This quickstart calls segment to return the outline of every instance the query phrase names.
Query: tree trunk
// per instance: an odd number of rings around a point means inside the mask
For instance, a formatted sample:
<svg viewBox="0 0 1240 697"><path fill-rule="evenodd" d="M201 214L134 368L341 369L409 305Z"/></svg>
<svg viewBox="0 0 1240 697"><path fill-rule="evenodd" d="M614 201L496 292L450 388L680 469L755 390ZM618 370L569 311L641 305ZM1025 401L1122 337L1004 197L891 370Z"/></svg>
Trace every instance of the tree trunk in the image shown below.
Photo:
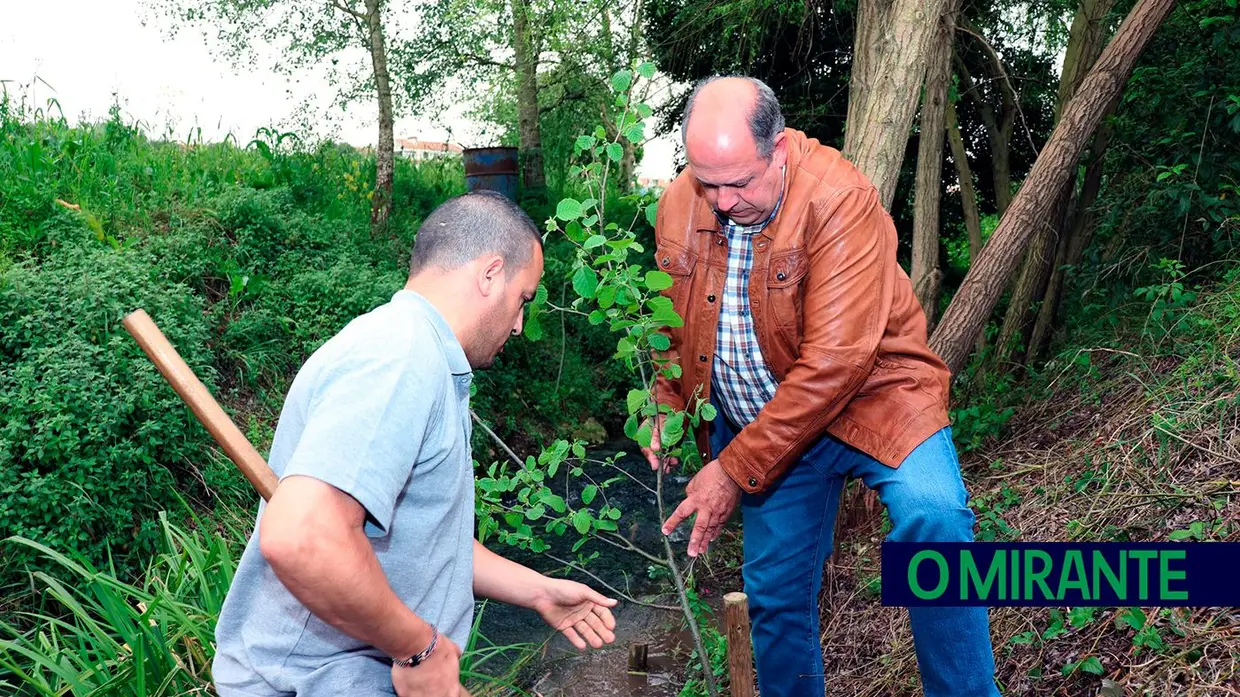
<svg viewBox="0 0 1240 697"><path fill-rule="evenodd" d="M376 148L376 164L375 187L372 201L371 224L372 235L378 236L386 231L392 204L394 169L394 145L392 96L382 24L382 0L365 0L366 12L365 19L378 100L379 122L379 133Z"/></svg>
<svg viewBox="0 0 1240 697"><path fill-rule="evenodd" d="M942 274L939 268L940 227L940 199L943 186L943 148L946 131L946 106L951 68L952 45L955 29L955 15L960 0L948 0L927 56L927 67L921 118L916 179L912 263L912 284L928 321L928 331L932 331L936 316Z"/></svg>
<svg viewBox="0 0 1240 697"><path fill-rule="evenodd" d="M960 131L954 103L948 101L945 111L947 136L952 150L952 157L956 168L960 190L963 215L969 242L970 265L977 261L982 250L983 242L980 221L980 216L972 174L967 158L967 154Z"/></svg>
<svg viewBox="0 0 1240 697"><path fill-rule="evenodd" d="M1095 136L1081 192L1077 198L1067 234L1062 237L1052 274L1029 341L1028 359L1033 360L1040 358L1049 342L1051 334L1057 324L1062 303L1065 278L1068 268L1077 266L1096 221L1096 215L1092 208L1100 192L1103 170L1104 158L1113 129L1109 123L1104 123ZM1114 102L1107 115L1114 112Z"/></svg>
<svg viewBox="0 0 1240 697"><path fill-rule="evenodd" d="M1034 231L1047 220L1048 208L1069 178L1075 174L1076 165L1086 144L1105 114L1110 103L1122 90L1143 48L1175 4L1175 0L1139 0L1093 67L1072 99L1017 195L984 249L978 263L970 270L933 336L931 346L957 372L964 364L977 333L984 325Z"/></svg>
<svg viewBox="0 0 1240 697"><path fill-rule="evenodd" d="M1026 356L1034 321L1034 307L1044 298L1059 246L1065 240L1069 206L1074 199L1075 177L1071 177L1055 203L1047 225L1035 233L1010 300L1000 334L995 361L1002 363L1012 360L1022 363ZM1063 108L1070 100L1099 54L1103 43L1104 20L1115 0L1081 0L1070 30L1055 107L1056 121L1062 114Z"/></svg>
<svg viewBox="0 0 1240 697"><path fill-rule="evenodd" d="M956 53L954 62L963 90L974 102L978 109L987 135L991 159L991 176L995 193L996 212L1002 216L1011 200L1010 145L1014 128L1017 106L1011 93L1005 86L1001 89L1002 101L1002 121L996 118L993 107L985 100L981 92L976 86L969 70L960 56ZM996 73L991 79L1003 83L1003 78ZM992 61L992 65L998 65L997 61Z"/></svg>
<svg viewBox="0 0 1240 697"><path fill-rule="evenodd" d="M1002 365L1011 361L1022 362L1026 353L1027 339L1031 329L1032 306L1043 296L1052 265L1060 242L1059 233L1063 226L1063 217L1066 206L1065 200L1070 198L1072 181L1068 181L1054 201L1051 207L1052 212L1042 224L1031 234L1032 239L1019 275L1013 289L1000 331L994 357L996 365Z"/></svg>
<svg viewBox="0 0 1240 697"><path fill-rule="evenodd" d="M537 73L539 58L530 24L528 0L512 0L514 54L517 84L518 126L519 148L522 185L528 192L545 188L545 177L541 147L540 114L538 100Z"/></svg>
<svg viewBox="0 0 1240 697"><path fill-rule="evenodd" d="M882 205L889 209L894 194L922 81L925 75L926 56L938 26L945 0L859 0L844 148L843 153L878 188Z"/></svg>

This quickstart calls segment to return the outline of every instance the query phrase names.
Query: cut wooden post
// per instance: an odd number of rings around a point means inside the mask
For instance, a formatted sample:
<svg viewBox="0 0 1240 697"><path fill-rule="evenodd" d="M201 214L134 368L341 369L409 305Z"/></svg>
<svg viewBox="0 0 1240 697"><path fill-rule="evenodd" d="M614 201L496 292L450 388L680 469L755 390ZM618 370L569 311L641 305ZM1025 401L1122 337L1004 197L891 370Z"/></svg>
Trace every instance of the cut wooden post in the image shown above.
<svg viewBox="0 0 1240 697"><path fill-rule="evenodd" d="M628 667L630 672L637 673L648 673L648 645L645 643L632 643L629 650Z"/></svg>
<svg viewBox="0 0 1240 697"><path fill-rule="evenodd" d="M753 663L747 595L741 592L734 592L724 595L724 609L727 638L728 663L732 697L755 697Z"/></svg>

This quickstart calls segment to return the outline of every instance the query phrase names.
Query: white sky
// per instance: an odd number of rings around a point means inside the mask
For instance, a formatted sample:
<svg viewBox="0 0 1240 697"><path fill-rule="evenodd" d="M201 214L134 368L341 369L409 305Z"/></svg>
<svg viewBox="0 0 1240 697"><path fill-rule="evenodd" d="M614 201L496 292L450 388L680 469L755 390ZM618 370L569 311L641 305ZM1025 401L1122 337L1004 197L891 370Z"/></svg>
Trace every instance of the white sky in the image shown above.
<svg viewBox="0 0 1240 697"><path fill-rule="evenodd" d="M376 108L370 103L352 105L345 113L330 105L335 92L322 75L303 75L295 82L267 70L236 71L228 61L214 57L197 29L181 31L175 38L167 39L155 22L141 23L149 14L140 0L0 0L0 80L9 80L9 91L38 79L28 91L37 107L56 97L69 120L105 118L116 93L128 120L140 120L154 136L170 134L181 141L200 126L204 140L219 141L231 132L244 145L260 126L279 125L292 126L297 109L304 102L311 105L311 113L323 114L315 123L316 132L357 145L373 144L377 135ZM654 177L671 178L674 142L665 136L648 144L638 174ZM395 136L442 141L450 136L443 124L403 118L396 121ZM452 138L466 146L490 145L479 124L463 124L459 114L447 113L441 119L454 126Z"/></svg>

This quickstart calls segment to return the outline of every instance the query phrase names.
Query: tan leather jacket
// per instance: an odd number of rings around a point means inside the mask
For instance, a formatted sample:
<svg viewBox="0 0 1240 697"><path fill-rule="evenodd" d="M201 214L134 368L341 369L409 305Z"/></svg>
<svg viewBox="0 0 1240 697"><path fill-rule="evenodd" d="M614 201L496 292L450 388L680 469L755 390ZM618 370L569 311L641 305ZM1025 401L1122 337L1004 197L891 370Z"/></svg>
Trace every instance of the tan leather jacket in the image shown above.
<svg viewBox="0 0 1240 697"><path fill-rule="evenodd" d="M824 431L894 468L922 441L948 424L949 370L927 344L926 321L907 276L896 261L897 235L889 215L880 205L876 188L837 151L788 128L788 158L782 207L765 231L754 236L749 298L760 350L779 384L773 399L722 453L711 454L705 426L695 435L704 462L715 456L732 479L751 494L768 488ZM686 169L664 193L658 206L656 266L673 277L673 286L665 292L685 323L671 330L671 356L681 364L680 380L658 379L658 401L682 410L693 396L709 399L720 301L726 274L727 242L690 169Z"/></svg>

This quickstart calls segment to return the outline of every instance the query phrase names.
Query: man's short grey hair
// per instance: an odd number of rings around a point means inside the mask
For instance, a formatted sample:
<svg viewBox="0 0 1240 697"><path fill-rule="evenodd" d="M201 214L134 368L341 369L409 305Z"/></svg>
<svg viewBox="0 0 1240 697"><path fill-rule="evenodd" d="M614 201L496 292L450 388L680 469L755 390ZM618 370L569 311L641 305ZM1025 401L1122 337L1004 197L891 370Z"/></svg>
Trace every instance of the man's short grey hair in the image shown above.
<svg viewBox="0 0 1240 697"><path fill-rule="evenodd" d="M772 89L759 79L743 76L715 76L699 81L695 86L686 105L682 127L682 143L687 136L688 124L698 96L702 89L715 81L729 77L734 77L745 80L755 87L757 95L753 109L749 116L748 123L760 156L769 160L773 151L776 137L785 129L785 120L778 101Z"/></svg>
<svg viewBox="0 0 1240 697"><path fill-rule="evenodd" d="M522 209L505 196L490 191L478 191L454 197L437 207L423 222L417 232L410 262L410 277L432 266L449 272L485 255L496 254L504 259L506 276L510 277L530 263L535 244L541 247L541 238L536 225Z"/></svg>

